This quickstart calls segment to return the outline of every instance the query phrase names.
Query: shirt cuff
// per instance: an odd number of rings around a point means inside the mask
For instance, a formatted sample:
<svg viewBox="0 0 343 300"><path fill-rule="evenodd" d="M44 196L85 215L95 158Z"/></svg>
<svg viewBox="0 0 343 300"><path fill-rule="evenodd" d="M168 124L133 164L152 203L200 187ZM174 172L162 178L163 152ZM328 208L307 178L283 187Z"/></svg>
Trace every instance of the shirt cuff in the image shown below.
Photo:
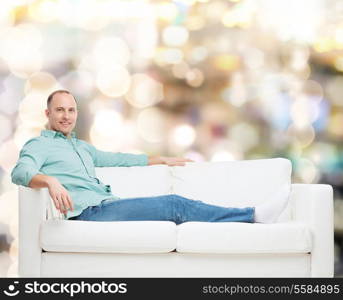
<svg viewBox="0 0 343 300"><path fill-rule="evenodd" d="M139 165L143 166L147 166L149 161L148 157L149 156L145 154L141 154L140 156L139 154Z"/></svg>
<svg viewBox="0 0 343 300"><path fill-rule="evenodd" d="M24 178L24 182L23 182L26 187L29 187L29 184L33 177L39 173L35 170L28 170L25 175Z"/></svg>

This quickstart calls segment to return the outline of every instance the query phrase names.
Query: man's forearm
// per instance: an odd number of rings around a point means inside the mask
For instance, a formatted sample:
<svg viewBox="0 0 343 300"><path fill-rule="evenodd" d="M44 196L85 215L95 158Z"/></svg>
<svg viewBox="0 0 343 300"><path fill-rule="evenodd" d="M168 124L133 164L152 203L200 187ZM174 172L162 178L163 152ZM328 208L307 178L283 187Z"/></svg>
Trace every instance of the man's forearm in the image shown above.
<svg viewBox="0 0 343 300"><path fill-rule="evenodd" d="M154 156L156 157L148 157L148 165L164 164L165 164L165 160L164 162L163 157L159 156Z"/></svg>
<svg viewBox="0 0 343 300"><path fill-rule="evenodd" d="M34 176L33 176L29 184L29 187L34 188L39 188L48 187L50 186L52 182L56 181L56 178L46 175L42 174L38 174Z"/></svg>
<svg viewBox="0 0 343 300"><path fill-rule="evenodd" d="M169 166L186 166L184 165L188 162L195 162L192 160L187 158L177 157L171 157L157 156L155 157L148 157L148 165L165 164Z"/></svg>

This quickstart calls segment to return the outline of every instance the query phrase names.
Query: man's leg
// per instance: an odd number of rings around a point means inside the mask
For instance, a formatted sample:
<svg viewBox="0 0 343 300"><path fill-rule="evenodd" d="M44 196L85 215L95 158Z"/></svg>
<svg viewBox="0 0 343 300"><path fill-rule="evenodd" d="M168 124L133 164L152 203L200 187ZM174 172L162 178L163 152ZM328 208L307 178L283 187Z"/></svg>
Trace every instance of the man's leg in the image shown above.
<svg viewBox="0 0 343 300"><path fill-rule="evenodd" d="M229 208L218 206L210 205L197 200L191 200L175 194L166 195L151 197L130 198L117 200L107 199L97 206L89 207L83 211L81 215L76 218L78 220L101 221L146 221L150 220L159 221L172 221L178 224L189 221L216 222L254 222L254 207L240 208Z"/></svg>

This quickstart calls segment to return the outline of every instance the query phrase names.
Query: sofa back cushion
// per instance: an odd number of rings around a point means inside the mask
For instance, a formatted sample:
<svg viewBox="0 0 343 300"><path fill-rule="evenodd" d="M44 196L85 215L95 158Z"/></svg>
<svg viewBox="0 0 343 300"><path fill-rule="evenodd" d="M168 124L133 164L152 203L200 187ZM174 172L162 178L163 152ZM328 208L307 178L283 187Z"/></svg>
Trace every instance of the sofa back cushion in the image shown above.
<svg viewBox="0 0 343 300"><path fill-rule="evenodd" d="M234 161L188 163L183 167L172 167L172 183L173 187L172 192L191 199L198 200L211 204L228 207L240 207L255 206L266 201L273 200L277 201L276 196L279 189L285 185L288 187L287 191L290 191L291 183L291 162L283 158L274 158L270 159L265 159ZM290 204L280 216L279 221L291 220Z"/></svg>
<svg viewBox="0 0 343 300"><path fill-rule="evenodd" d="M164 165L154 165L152 166L122 167L108 167L96 168L96 172L97 176L103 183L111 186L112 194L121 198L144 197L171 194L171 179L169 166Z"/></svg>

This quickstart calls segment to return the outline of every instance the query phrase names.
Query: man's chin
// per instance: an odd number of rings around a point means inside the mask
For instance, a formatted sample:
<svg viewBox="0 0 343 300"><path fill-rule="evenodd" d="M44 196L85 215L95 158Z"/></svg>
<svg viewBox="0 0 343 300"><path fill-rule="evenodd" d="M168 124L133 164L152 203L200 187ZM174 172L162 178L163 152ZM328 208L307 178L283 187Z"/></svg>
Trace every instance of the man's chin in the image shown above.
<svg viewBox="0 0 343 300"><path fill-rule="evenodd" d="M70 134L72 132L73 128L74 127L62 128L59 127L58 130L59 131L63 133L64 134Z"/></svg>
<svg viewBox="0 0 343 300"><path fill-rule="evenodd" d="M66 136L67 136L72 132L68 130L68 131L61 129L59 129L57 130Z"/></svg>

